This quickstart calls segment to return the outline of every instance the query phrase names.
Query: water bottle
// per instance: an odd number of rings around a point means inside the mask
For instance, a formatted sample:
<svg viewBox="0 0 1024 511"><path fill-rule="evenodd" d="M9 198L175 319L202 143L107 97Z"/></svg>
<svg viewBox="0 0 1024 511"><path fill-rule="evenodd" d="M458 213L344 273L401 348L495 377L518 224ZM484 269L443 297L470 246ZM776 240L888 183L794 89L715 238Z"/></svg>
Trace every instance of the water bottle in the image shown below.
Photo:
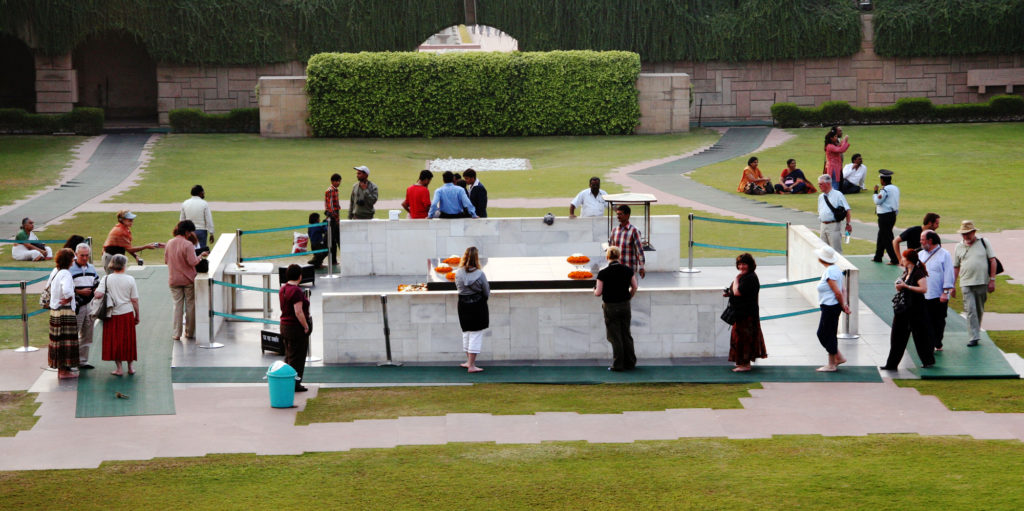
<svg viewBox="0 0 1024 511"><path fill-rule="evenodd" d="M850 243L851 236L851 232L850 231L846 231L845 234L845 243L848 244Z"/></svg>

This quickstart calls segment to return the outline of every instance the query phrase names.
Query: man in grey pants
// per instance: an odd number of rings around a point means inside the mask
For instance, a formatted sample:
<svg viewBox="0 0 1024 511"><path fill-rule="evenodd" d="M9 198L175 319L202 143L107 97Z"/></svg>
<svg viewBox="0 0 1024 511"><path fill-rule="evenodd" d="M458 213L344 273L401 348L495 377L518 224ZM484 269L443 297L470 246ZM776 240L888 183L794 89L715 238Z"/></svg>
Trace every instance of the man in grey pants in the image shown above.
<svg viewBox="0 0 1024 511"><path fill-rule="evenodd" d="M964 219L958 232L962 237L962 241L956 246L953 258L955 279L959 279L963 296L964 310L968 320L969 346L978 346L981 334L981 324L987 294L995 291L996 275L996 257L992 248L984 239L976 237L976 229L972 221ZM955 287L951 294L955 297Z"/></svg>

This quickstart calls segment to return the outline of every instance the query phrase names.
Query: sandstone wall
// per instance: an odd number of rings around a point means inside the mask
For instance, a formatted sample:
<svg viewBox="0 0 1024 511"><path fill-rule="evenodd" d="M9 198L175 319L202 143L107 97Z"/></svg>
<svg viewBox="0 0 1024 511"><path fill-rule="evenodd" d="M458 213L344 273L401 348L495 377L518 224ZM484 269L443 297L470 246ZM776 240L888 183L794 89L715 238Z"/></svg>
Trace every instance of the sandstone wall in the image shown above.
<svg viewBox="0 0 1024 511"><path fill-rule="evenodd" d="M260 76L289 76L305 74L305 65L299 61L279 64L260 66L200 67L159 64L157 68L159 122L162 126L168 124L168 114L170 110L181 108L197 108L208 113L225 113L235 108L252 108L257 107L256 85Z"/></svg>

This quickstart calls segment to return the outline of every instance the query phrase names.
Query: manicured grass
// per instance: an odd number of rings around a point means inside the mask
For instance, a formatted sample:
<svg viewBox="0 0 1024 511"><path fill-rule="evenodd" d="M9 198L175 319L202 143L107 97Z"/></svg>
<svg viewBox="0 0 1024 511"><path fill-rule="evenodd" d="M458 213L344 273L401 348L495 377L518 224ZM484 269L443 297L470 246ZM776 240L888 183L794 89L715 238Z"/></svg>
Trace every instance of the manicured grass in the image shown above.
<svg viewBox="0 0 1024 511"><path fill-rule="evenodd" d="M953 234L962 219L972 219L982 232L1024 228L1024 217L1006 212L1024 210L1024 198L1011 193L992 191L1003 183L1013 183L1019 179L1019 163L1024 157L1024 123L985 123L894 126L859 126L843 127L852 142L844 160L848 163L854 153L861 153L870 171L866 183L870 189L878 180L877 169L886 168L895 171L893 183L901 189L900 214L897 223L901 228L919 224L925 213L933 211L942 215L939 233ZM775 183L788 158L795 158L808 177L814 179L822 172L824 128L786 130L797 136L783 145L756 154L763 173ZM701 182L734 194L748 155L697 170L691 176ZM871 222L876 218L870 192L848 196L855 219ZM758 199L808 211L816 211L816 196L767 196ZM979 200L997 201L1000 207L985 207Z"/></svg>
<svg viewBox="0 0 1024 511"><path fill-rule="evenodd" d="M333 172L343 175L342 198L347 204L348 193L355 181L353 166L366 164L371 170L370 180L378 185L381 198L404 198L406 188L414 182L428 160L438 158L529 158L533 168L527 171L480 172L479 177L486 186L491 198L514 197L571 197L586 187L590 176L604 176L610 169L627 164L684 153L713 143L719 135L709 130L697 130L686 134L645 136L392 139L270 139L252 135L167 135L156 145L154 157L138 186L114 198L114 202L169 203L183 200L194 182L204 184L209 201L236 201L321 200ZM606 181L602 186L611 193L620 192L621 186ZM437 172L430 190L441 186L441 174Z"/></svg>
<svg viewBox="0 0 1024 511"><path fill-rule="evenodd" d="M1024 313L1024 285L1016 284L1010 284L1011 277L1005 274L997 275L996 289L994 293L989 294L984 308L986 312L1011 313ZM950 299L949 306L955 313L959 313L964 310L962 293L958 286L956 293L956 297Z"/></svg>
<svg viewBox="0 0 1024 511"><path fill-rule="evenodd" d="M0 321L0 349L10 349L24 346L22 322L20 319ZM49 316L46 312L29 318L29 334L30 346L45 348L48 344L49 326L48 327ZM0 296L0 315L21 315L21 294L14 295L4 294ZM39 309L39 294L26 294L28 313Z"/></svg>
<svg viewBox="0 0 1024 511"><path fill-rule="evenodd" d="M1024 330L1019 330L1015 331L987 331L988 335L1001 350L1007 353L1016 353L1024 357Z"/></svg>
<svg viewBox="0 0 1024 511"><path fill-rule="evenodd" d="M894 380L899 386L916 388L920 393L937 396L948 409L955 411L971 410L995 413L1024 413L1024 379L995 379L993 380Z"/></svg>
<svg viewBox="0 0 1024 511"><path fill-rule="evenodd" d="M749 397L748 389L761 388L760 384L683 384L534 385L514 384L481 384L469 386L343 388L321 389L316 398L308 401L305 409L297 415L296 423L302 425L318 422L341 422L365 419L387 419L409 416L437 416L452 413L489 413L497 415L528 414L540 412L615 413L626 411L663 410L673 408L740 408L739 397Z"/></svg>
<svg viewBox="0 0 1024 511"><path fill-rule="evenodd" d="M0 392L0 437L7 437L14 436L17 432L31 429L39 418L33 414L41 404L35 402L36 393L29 393L22 391Z"/></svg>
<svg viewBox="0 0 1024 511"><path fill-rule="evenodd" d="M70 136L66 137L19 135L2 135L0 139L0 183L4 183L0 190L0 206L10 204L27 196L43 188L54 184L63 169L72 159L71 149L84 141L87 137ZM13 238L13 233L4 233L3 238Z"/></svg>
<svg viewBox="0 0 1024 511"><path fill-rule="evenodd" d="M533 445L453 444L283 456L229 455L105 463L96 469L7 472L0 474L0 498L9 509L57 509L72 501L76 509L132 508L137 509L179 509L185 501L189 509L288 509L329 507L339 509L881 509L1018 509L1023 497L1019 475L1024 472L1024 444L1016 441L983 441L954 437L924 438L906 435L875 435L864 437L787 436L766 440L692 439L621 444L549 443Z"/></svg>

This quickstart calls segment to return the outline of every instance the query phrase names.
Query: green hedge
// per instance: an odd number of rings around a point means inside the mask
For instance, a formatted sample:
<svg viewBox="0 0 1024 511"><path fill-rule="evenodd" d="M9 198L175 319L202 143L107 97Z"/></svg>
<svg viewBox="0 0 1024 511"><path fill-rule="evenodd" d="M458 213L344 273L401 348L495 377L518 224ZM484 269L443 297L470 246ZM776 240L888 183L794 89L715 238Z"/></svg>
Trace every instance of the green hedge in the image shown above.
<svg viewBox="0 0 1024 511"><path fill-rule="evenodd" d="M448 54L400 53L318 54L310 59L307 71L307 91L309 98L309 123L315 135L323 137L472 136L629 134L639 122L639 109L635 84L640 68L639 55L627 52L572 51L541 53L482 53Z"/></svg>
<svg viewBox="0 0 1024 511"><path fill-rule="evenodd" d="M848 56L859 51L862 35L859 14L852 0L654 0L633 1L611 0L480 0L476 3L478 23L498 27L518 40L520 49L532 51L585 49L598 50L623 50L637 52L645 62L676 61L751 61Z"/></svg>
<svg viewBox="0 0 1024 511"><path fill-rule="evenodd" d="M939 105L933 104L928 98L901 98L894 105L879 107L851 107L846 101L831 101L823 103L817 107L800 107L793 103L775 103L771 109L773 119L783 128L845 124L886 124L1017 120L1024 118L1024 98L1016 95L1001 95L991 98L987 103Z"/></svg>
<svg viewBox="0 0 1024 511"><path fill-rule="evenodd" d="M259 108L244 108L234 109L225 114L208 114L198 109L184 108L169 111L169 120L172 130L179 133L259 133Z"/></svg>
<svg viewBox="0 0 1024 511"><path fill-rule="evenodd" d="M880 55L892 57L998 54L1009 55L1024 52L1024 0L875 0L874 18L875 52Z"/></svg>
<svg viewBox="0 0 1024 511"><path fill-rule="evenodd" d="M85 135L95 135L102 132L104 125L104 111L99 108L80 107L72 109L72 112L60 114L32 114L23 109L13 108L6 108L0 109L0 133L11 134L48 134L60 132L68 132Z"/></svg>

